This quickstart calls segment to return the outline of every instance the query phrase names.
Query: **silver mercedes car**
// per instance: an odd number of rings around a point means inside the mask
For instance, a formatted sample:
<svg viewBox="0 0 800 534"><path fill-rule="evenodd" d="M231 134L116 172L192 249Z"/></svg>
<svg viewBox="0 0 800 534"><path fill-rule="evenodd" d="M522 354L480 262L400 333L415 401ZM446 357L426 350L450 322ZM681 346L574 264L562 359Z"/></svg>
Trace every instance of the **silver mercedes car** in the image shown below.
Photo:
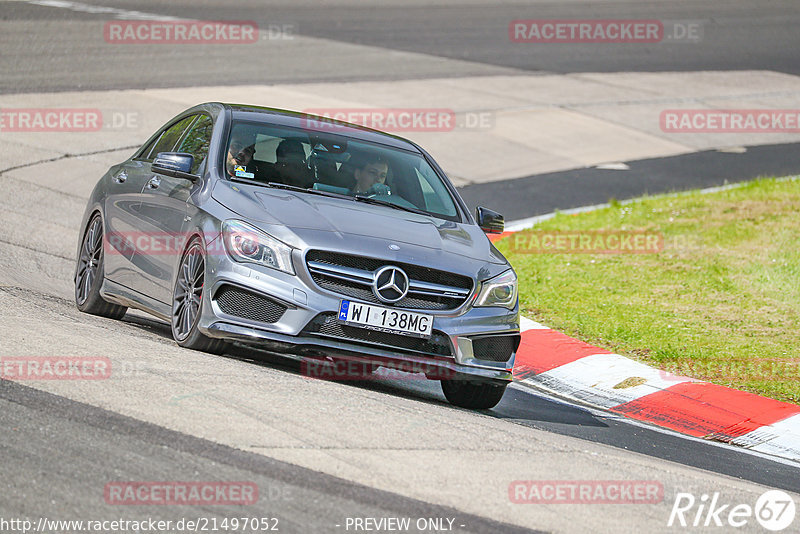
<svg viewBox="0 0 800 534"><path fill-rule="evenodd" d="M93 190L83 217L75 273L75 300L80 311L120 319L130 306L169 322L175 341L183 347L221 354L232 342L299 359L315 371L344 362L346 371L364 363L372 373L383 367L440 381L445 397L457 407L488 409L498 404L509 382L520 338L516 273L485 234L503 232L503 216L479 206L474 218L440 167L422 148L408 140L367 128L291 111L233 104L205 103L182 112L149 138L129 159L110 168Z"/></svg>

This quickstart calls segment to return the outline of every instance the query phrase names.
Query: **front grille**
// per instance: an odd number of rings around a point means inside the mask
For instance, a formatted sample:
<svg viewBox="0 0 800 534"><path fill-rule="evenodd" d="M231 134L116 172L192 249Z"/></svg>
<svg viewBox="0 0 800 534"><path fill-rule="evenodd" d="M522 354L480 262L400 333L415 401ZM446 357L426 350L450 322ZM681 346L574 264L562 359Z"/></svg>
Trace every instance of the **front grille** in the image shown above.
<svg viewBox="0 0 800 534"><path fill-rule="evenodd" d="M457 308L464 303L472 291L473 283L471 278L447 272L404 263L333 252L313 250L306 255L306 262L313 281L322 288L338 294L377 304L386 305L373 294L371 286L375 271L387 265L399 267L406 273L409 279L409 291L406 297L393 305L398 307L431 310L449 310Z"/></svg>
<svg viewBox="0 0 800 534"><path fill-rule="evenodd" d="M343 324L338 321L336 313L323 313L314 318L303 330L303 334L376 345L384 349L397 349L430 355L452 357L452 351L449 339L445 334L437 330L433 331L429 339L414 337L366 329Z"/></svg>
<svg viewBox="0 0 800 534"><path fill-rule="evenodd" d="M495 335L472 338L472 345L474 358L487 361L504 362L508 361L519 346L520 338L518 333L513 335Z"/></svg>
<svg viewBox="0 0 800 534"><path fill-rule="evenodd" d="M275 323L282 317L287 307L264 296L230 285L224 285L217 291L214 299L223 313L233 316L264 323Z"/></svg>

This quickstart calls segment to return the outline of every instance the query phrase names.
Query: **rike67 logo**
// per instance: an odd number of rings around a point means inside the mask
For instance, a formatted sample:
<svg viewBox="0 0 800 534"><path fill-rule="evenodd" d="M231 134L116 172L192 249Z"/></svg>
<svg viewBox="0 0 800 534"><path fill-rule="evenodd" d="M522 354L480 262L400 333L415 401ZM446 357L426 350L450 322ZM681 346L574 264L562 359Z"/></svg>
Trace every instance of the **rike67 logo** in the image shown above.
<svg viewBox="0 0 800 534"><path fill-rule="evenodd" d="M777 532L788 528L794 522L796 510L795 503L790 495L780 490L769 490L761 495L753 507L749 504L724 502L721 498L719 492L701 495L699 499L690 493L681 492L677 493L667 524L668 527L715 527L740 528L753 524L753 518L764 529Z"/></svg>

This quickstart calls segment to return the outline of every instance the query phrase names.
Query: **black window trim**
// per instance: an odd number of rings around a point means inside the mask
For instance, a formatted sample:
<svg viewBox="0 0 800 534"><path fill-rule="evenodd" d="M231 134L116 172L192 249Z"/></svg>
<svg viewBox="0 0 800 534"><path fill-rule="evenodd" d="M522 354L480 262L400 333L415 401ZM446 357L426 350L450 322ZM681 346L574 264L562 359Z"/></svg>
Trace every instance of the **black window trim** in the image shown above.
<svg viewBox="0 0 800 534"><path fill-rule="evenodd" d="M138 161L152 162L155 157L147 157L142 153L149 147L148 155L149 155L166 132L175 125L189 117L195 117L186 127L179 138L173 146L173 148L183 141L184 137L188 131L194 124L200 114L206 114L206 113L194 111L195 112L180 116L156 133L157 136L152 137L143 145L132 159Z"/></svg>
<svg viewBox="0 0 800 534"><path fill-rule="evenodd" d="M207 117L211 121L212 127L212 135L209 139L209 150L206 155L205 161L200 164L197 169L197 175L203 175L207 166L210 149L211 138L213 138L214 118L211 114L204 111L200 111L195 114L195 119L187 126L178 142L176 143L175 147L181 146L193 128L203 117Z"/></svg>
<svg viewBox="0 0 800 534"><path fill-rule="evenodd" d="M468 224L473 220L466 206L455 188L439 165L435 163L430 156L415 143L408 141L416 150L403 147L398 147L376 141L349 137L338 133L342 137L360 143L384 148L390 151L404 152L408 154L420 157L430 166L436 175L442 179L443 184L448 191L455 205L457 212L456 216L447 216L439 214L429 213L429 216L443 220L463 224ZM223 140L219 149L221 153L218 169L223 180L232 181L225 169L225 161L227 149L235 124L245 124L270 127L278 129L294 130L308 134L310 130L300 127L274 123L270 121L247 118L237 118L232 113L228 115Z"/></svg>

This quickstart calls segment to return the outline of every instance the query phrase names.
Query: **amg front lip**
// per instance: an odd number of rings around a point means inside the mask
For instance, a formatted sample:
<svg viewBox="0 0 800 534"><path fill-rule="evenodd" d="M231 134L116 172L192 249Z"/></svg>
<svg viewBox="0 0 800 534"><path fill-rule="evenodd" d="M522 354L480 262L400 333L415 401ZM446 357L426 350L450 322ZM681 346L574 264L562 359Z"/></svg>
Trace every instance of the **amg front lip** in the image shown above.
<svg viewBox="0 0 800 534"><path fill-rule="evenodd" d="M342 357L362 360L367 359L376 363L394 364L399 363L428 367L434 366L444 371L443 375L456 376L460 379L474 378L481 381L494 381L505 384L513 379L510 369L493 369L460 365L452 358L443 357L435 358L384 350L375 347L365 346L354 347L353 345L332 340L308 336L292 336L224 322L213 322L203 332L210 337L239 341L243 343L255 345L289 356L318 358L323 357Z"/></svg>
<svg viewBox="0 0 800 534"><path fill-rule="evenodd" d="M486 380L509 381L512 375L515 346L502 361L478 359L486 345L475 345L464 337L475 339L484 336L520 336L517 310L486 308L466 308L467 303L455 310L414 310L435 316L432 336L427 343L420 344L418 338L400 339L407 337L398 334L388 335L388 339L368 330L356 332L327 320L328 316L335 316L343 296L318 288L305 266L302 251L295 251L294 260L297 274L293 276L263 267L237 264L225 255L208 255L210 271L215 275L203 302L198 328L207 336L260 346L287 355L330 356L334 354L351 358L368 357L377 361L398 362L413 362L427 365L436 364L449 371ZM248 292L252 298L224 303L218 300L227 286L235 293Z"/></svg>

